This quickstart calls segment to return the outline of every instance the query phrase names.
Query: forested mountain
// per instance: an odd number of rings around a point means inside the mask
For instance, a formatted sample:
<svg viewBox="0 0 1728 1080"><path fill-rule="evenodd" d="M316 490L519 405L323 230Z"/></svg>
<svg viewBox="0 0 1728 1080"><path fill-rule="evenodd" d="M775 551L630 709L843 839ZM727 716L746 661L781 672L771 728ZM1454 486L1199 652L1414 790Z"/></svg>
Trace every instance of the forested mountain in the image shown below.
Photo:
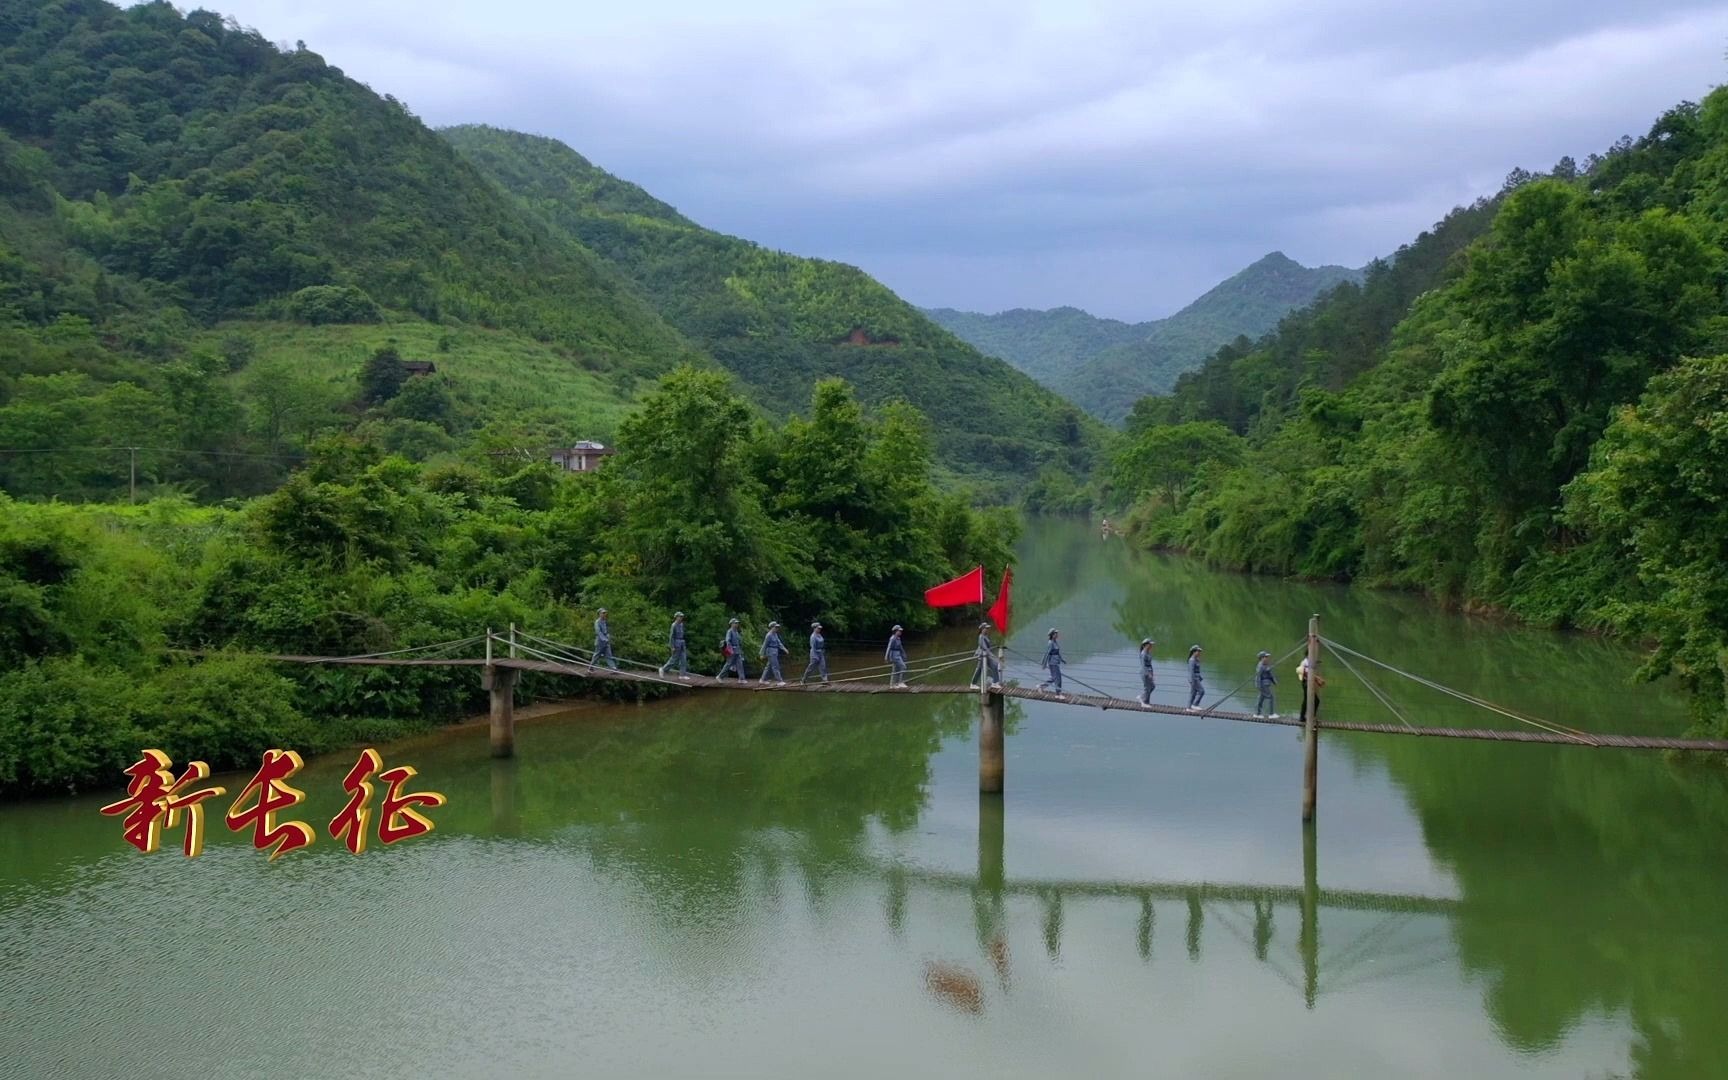
<svg viewBox="0 0 1728 1080"><path fill-rule="evenodd" d="M1240 336L1257 337L1271 330L1286 313L1305 305L1340 283L1361 280L1362 271L1335 266L1308 268L1274 251L1212 289L1170 317L1137 324L1098 318L1071 306L1047 311L1016 309L991 316L940 308L927 311L931 318L989 355L999 356L1107 422L1120 423L1139 396L1167 391L1181 374L1198 366L1214 350Z"/></svg>
<svg viewBox="0 0 1728 1080"><path fill-rule="evenodd" d="M398 102L380 97L302 48L286 52L209 11L181 15L163 2L123 9L90 0L56 4L0 0L0 447L44 451L140 444L143 481L177 482L212 495L251 492L273 485L305 440L286 436L284 409L302 436L368 421L351 410L359 361L392 336L438 344L449 376L417 388L417 404L400 414L373 416L372 433L394 448L448 445L451 435L500 416L483 408L489 385L520 378L507 359L531 357L547 400L548 427L621 405L635 381L704 357L601 261L522 213ZM0 455L0 484L16 493L80 497L126 488L130 461L113 453ZM283 355L283 340L300 340L308 351ZM321 324L317 347L298 330ZM264 353L272 363L247 370Z"/></svg>
<svg viewBox="0 0 1728 1080"><path fill-rule="evenodd" d="M783 413L805 402L815 381L835 374L851 382L869 404L903 398L931 417L940 461L956 471L1002 481L1029 477L1048 465L1073 473L1087 470L1099 434L1071 404L945 331L879 283L854 267L781 253L695 225L644 191L599 169L568 147L552 139L482 126L460 126L442 132L455 148L548 225L591 250L639 286L662 315L745 383L770 412Z"/></svg>
<svg viewBox="0 0 1728 1080"><path fill-rule="evenodd" d="M1565 158L1545 176L1516 170L1498 197L1458 210L1365 278L1292 316L1262 342L1238 341L1180 380L1172 396L1139 402L1113 473L1120 491L1136 494L1135 531L1147 543L1181 546L1235 568L1417 587L1451 601L1500 609L1533 621L1617 630L1657 642L1646 675L1676 673L1696 692L1701 730L1728 731L1728 592L1720 585L1728 554L1728 429L1728 255L1728 88L1662 115L1648 134L1579 165Z"/></svg>
<svg viewBox="0 0 1728 1080"><path fill-rule="evenodd" d="M486 176L391 97L380 97L301 46L285 51L218 15L151 2L124 9L96 0L0 0L0 451L0 488L18 495L93 498L174 484L208 498L269 490L322 434L343 433L420 460L481 448L515 448L614 435L630 403L654 380L682 363L728 367L770 417L805 408L820 376L844 374L870 404L906 398L936 422L938 466L1007 498L1042 468L1085 469L1096 436L1072 408L950 337L858 270L773 254L699 229L636 187L611 178L554 143L543 160L524 138L508 166L495 155ZM500 189L545 172L604 229L582 231ZM437 374L371 393L356 378L374 353L437 363Z"/></svg>

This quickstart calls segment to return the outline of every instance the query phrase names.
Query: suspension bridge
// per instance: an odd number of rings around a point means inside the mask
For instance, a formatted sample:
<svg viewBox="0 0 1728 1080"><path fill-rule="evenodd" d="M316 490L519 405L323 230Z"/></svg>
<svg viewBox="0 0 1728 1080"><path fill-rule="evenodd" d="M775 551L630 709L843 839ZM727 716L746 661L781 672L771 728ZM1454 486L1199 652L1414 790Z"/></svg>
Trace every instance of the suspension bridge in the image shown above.
<svg viewBox="0 0 1728 1080"><path fill-rule="evenodd" d="M657 686L671 691L773 694L970 695L980 698L980 791L1001 793L1005 775L1004 712L1007 699L1087 709L1304 728L1303 821L1313 821L1317 786L1317 744L1320 731L1615 749L1713 752L1728 751L1728 740L1587 731L1534 717L1400 669L1319 634L1316 615L1305 639L1273 663L1274 668L1305 649L1311 670L1319 671L1323 653L1339 662L1397 722L1321 719L1311 690L1302 715L1269 715L1222 707L1255 681L1252 676L1200 709L1117 696L1065 672L1065 678L1085 691L1072 693L1025 685L1007 661L1012 652L1022 673L1033 658L1003 646L996 655L1002 682L985 681L975 649L920 658L896 677L885 664L843 670L819 681L725 679L698 674L668 674L662 666L627 658L597 658L593 651L510 627L505 634L489 630L467 638L378 653L345 656L273 655L268 659L299 664L380 667L477 667L490 698L490 745L494 757L514 755L514 704L517 681L524 672L584 680ZM1399 678L1476 707L1520 726L1440 727L1413 723L1361 669L1373 668L1380 678Z"/></svg>

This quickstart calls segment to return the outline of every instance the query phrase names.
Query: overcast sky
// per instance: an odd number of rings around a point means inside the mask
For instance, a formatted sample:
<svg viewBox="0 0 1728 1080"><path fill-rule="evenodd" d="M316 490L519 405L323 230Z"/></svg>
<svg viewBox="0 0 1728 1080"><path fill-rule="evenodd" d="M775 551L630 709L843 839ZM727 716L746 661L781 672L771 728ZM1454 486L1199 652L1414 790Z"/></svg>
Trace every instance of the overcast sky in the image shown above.
<svg viewBox="0 0 1728 1080"><path fill-rule="evenodd" d="M300 40L354 77L403 100L431 125L482 122L554 136L706 225L785 250L859 264L916 304L988 311L1069 304L1131 320L1166 315L1258 256L1276 248L1303 262L1357 265L1394 249L1457 204L1496 190L1512 166L1545 169L1565 153L1580 159L1624 134L1642 134L1666 107L1700 98L1728 72L1728 5L1665 0L1215 0L1187 5L1143 0L852 0L843 4L796 0L488 0L213 0L211 6L280 42Z"/></svg>

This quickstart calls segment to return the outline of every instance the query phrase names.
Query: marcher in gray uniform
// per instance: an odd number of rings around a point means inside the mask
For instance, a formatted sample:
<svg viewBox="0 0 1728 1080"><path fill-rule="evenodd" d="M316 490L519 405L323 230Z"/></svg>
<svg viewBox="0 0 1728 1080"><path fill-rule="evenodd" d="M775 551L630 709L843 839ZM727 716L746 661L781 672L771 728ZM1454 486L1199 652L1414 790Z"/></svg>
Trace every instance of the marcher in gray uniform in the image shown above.
<svg viewBox="0 0 1728 1080"><path fill-rule="evenodd" d="M988 674L990 687L994 687L1000 684L1000 673L993 651L989 635L992 623L984 622L979 625L979 634L976 652L978 663L970 689L979 689L982 679Z"/></svg>
<svg viewBox="0 0 1728 1080"><path fill-rule="evenodd" d="M1144 638L1140 644L1139 657L1142 676L1142 692L1139 699L1141 704L1148 706L1151 702L1151 696L1155 688L1155 675L1152 657L1152 649L1156 643L1153 639Z"/></svg>
<svg viewBox="0 0 1728 1080"><path fill-rule="evenodd" d="M806 669L800 681L802 685L814 673L819 673L823 683L830 682L827 665L825 639L822 633L822 624L818 621L812 623L809 639L809 660Z"/></svg>
<svg viewBox="0 0 1728 1080"><path fill-rule="evenodd" d="M891 664L890 688L906 688L907 662L903 638L903 628L897 624L892 629L885 653L885 659Z"/></svg>
<svg viewBox="0 0 1728 1080"><path fill-rule="evenodd" d="M723 639L723 649L726 655L722 668L715 676L716 680L722 679L728 670L733 671L739 681L747 681L747 672L742 649L742 639L740 629L740 621L733 617L729 622L729 627Z"/></svg>
<svg viewBox="0 0 1728 1080"><path fill-rule="evenodd" d="M1061 668L1063 660L1059 644L1059 631L1053 628L1048 633L1048 645L1040 665L1049 671L1051 677L1039 686L1038 690L1053 689L1059 695L1063 694Z"/></svg>
<svg viewBox="0 0 1728 1080"><path fill-rule="evenodd" d="M669 667L676 665L680 679L688 680L687 646L686 641L685 613L678 611L675 615L669 633L670 657L659 669L659 675L665 676Z"/></svg>
<svg viewBox="0 0 1728 1080"><path fill-rule="evenodd" d="M606 608L600 608L594 624L595 643L588 667L593 668L603 657L611 670L617 670L618 664L612 652Z"/></svg>
<svg viewBox="0 0 1728 1080"><path fill-rule="evenodd" d="M1262 708L1270 718L1277 719L1273 687L1278 683L1270 662L1271 653L1262 650L1258 655L1258 664L1255 675L1259 693L1255 712L1256 716L1262 715Z"/></svg>
<svg viewBox="0 0 1728 1080"><path fill-rule="evenodd" d="M1190 648L1188 661L1189 673L1190 697L1188 711L1198 711L1199 706L1204 697L1204 690L1203 679L1200 662L1200 654L1204 651L1200 645L1196 644Z"/></svg>
<svg viewBox="0 0 1728 1080"><path fill-rule="evenodd" d="M780 624L776 621L771 621L762 646L760 658L766 662L759 681L765 684L771 679L779 685L786 685L781 668L781 655L790 655L790 650L785 647L779 632Z"/></svg>

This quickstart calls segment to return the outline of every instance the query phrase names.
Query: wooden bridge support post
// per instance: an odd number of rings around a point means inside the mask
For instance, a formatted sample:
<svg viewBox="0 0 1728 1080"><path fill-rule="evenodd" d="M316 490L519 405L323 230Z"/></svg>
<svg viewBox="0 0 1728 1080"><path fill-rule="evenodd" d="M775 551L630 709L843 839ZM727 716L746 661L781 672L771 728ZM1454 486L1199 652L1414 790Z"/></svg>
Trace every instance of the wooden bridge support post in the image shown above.
<svg viewBox="0 0 1728 1080"><path fill-rule="evenodd" d="M513 699L515 683L519 672L515 669L488 665L483 670L483 688L490 690L490 743L491 755L496 758L508 758L514 755L514 720Z"/></svg>
<svg viewBox="0 0 1728 1080"><path fill-rule="evenodd" d="M979 947L993 956L1000 949L1005 918L1005 802L999 794L981 793L979 797L978 824L977 881L973 892L974 918Z"/></svg>
<svg viewBox="0 0 1728 1080"><path fill-rule="evenodd" d="M1304 880L1301 904L1301 921L1298 946L1304 966L1304 997L1307 1008L1313 1010L1317 996L1319 971L1318 967L1319 945L1317 863L1317 828L1312 821L1303 824L1304 853Z"/></svg>
<svg viewBox="0 0 1728 1080"><path fill-rule="evenodd" d="M1315 819L1317 795L1318 730L1317 713L1320 654L1319 631L1319 617L1316 613L1309 621L1307 644L1307 677L1304 681L1304 771L1302 811L1302 822L1311 824Z"/></svg>
<svg viewBox="0 0 1728 1080"><path fill-rule="evenodd" d="M979 801L978 834L978 888L999 901L1005 889L1005 806L1003 798L981 793Z"/></svg>
<svg viewBox="0 0 1728 1080"><path fill-rule="evenodd" d="M1141 960L1151 962L1154 922L1153 900L1150 894L1140 896L1141 910L1137 933L1137 946Z"/></svg>
<svg viewBox="0 0 1728 1080"><path fill-rule="evenodd" d="M1005 766L1004 733L1005 697L1000 693L985 693L982 698L980 709L979 752L979 791L986 794L1001 794L1004 789Z"/></svg>

